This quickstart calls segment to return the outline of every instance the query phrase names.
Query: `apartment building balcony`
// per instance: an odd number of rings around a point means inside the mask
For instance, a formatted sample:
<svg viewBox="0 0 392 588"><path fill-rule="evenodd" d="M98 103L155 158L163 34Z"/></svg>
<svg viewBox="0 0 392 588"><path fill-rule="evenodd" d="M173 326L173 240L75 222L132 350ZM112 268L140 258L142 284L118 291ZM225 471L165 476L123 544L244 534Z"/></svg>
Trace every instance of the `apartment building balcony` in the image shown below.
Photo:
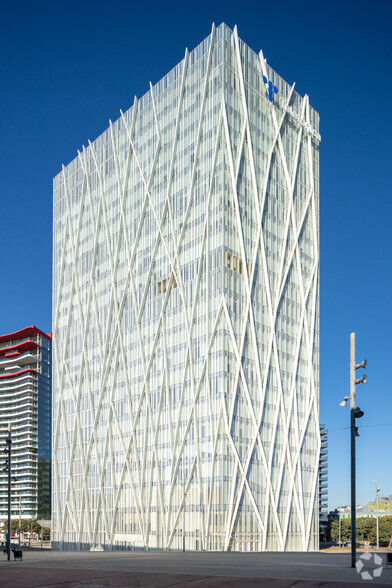
<svg viewBox="0 0 392 588"><path fill-rule="evenodd" d="M40 360L37 356L32 354L29 352L22 354L15 352L7 356L6 355L4 359L0 359L0 370L4 370L15 369L17 368L22 369L28 365L36 366L36 365Z"/></svg>

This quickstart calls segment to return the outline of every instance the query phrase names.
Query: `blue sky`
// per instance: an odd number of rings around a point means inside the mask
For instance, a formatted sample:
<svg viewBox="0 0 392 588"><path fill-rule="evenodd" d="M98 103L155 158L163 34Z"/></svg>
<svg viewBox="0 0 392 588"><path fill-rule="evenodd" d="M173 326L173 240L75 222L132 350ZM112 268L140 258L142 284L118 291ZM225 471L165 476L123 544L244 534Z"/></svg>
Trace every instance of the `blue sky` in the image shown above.
<svg viewBox="0 0 392 588"><path fill-rule="evenodd" d="M2 254L0 258L0 333L10 332L29 324L51 331L52 179L76 154L76 150L96 137L132 103L134 95L141 96L183 57L185 47L192 49L209 34L212 22L238 26L239 36L255 50L262 49L272 67L302 94L309 93L311 104L320 112L322 141L320 147L321 177L321 300L320 383L321 419L329 429L329 507L350 503L349 468L349 411L337 406L349 389L349 333L357 333L357 360L367 356L369 384L357 387L357 402L364 410L357 447L357 503L365 503L374 498L374 480L379 470L381 494L392 494L391 335L392 318L391 225L392 86L390 33L392 4L389 0L354 0L254 2L222 1L138 3L123 0L27 2L2 2L0 10L0 185Z"/></svg>

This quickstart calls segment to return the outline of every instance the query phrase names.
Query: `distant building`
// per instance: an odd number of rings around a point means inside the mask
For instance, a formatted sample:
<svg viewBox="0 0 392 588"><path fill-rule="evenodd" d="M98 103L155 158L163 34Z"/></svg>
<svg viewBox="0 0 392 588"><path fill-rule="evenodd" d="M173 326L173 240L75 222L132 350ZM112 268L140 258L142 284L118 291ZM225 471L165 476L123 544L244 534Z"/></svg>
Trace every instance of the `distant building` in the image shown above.
<svg viewBox="0 0 392 588"><path fill-rule="evenodd" d="M364 517L369 518L376 518L376 509L371 509L367 506L356 506L356 518L360 518ZM340 515L341 519L351 519L351 508L348 504L348 506L343 506L338 508L338 513L340 509ZM379 517L387 516L388 515L392 515L392 508L390 511L386 510L381 510L379 507Z"/></svg>
<svg viewBox="0 0 392 588"><path fill-rule="evenodd" d="M319 515L320 539L322 539L327 528L328 520L328 515L327 511L328 503L328 431L322 423L320 429L321 445L319 463Z"/></svg>
<svg viewBox="0 0 392 588"><path fill-rule="evenodd" d="M331 522L339 519L339 510L337 509L335 509L328 512L327 517L328 522Z"/></svg>
<svg viewBox="0 0 392 588"><path fill-rule="evenodd" d="M51 478L51 335L41 331L34 326L30 326L16 332L0 336L0 452L6 447L6 439L8 435L8 425L11 424L12 440L12 477L16 479L12 484L12 493L11 510L12 517L18 517L20 512L23 519L50 518ZM0 519L7 519L8 489L8 475L0 466ZM1 454L5 461L5 454ZM0 463L3 467L3 459Z"/></svg>
<svg viewBox="0 0 392 588"><path fill-rule="evenodd" d="M387 496L389 497L380 497L378 503L378 508L379 512L384 511L392 512L392 495ZM367 508L371 511L376 511L377 507L376 501L367 504Z"/></svg>

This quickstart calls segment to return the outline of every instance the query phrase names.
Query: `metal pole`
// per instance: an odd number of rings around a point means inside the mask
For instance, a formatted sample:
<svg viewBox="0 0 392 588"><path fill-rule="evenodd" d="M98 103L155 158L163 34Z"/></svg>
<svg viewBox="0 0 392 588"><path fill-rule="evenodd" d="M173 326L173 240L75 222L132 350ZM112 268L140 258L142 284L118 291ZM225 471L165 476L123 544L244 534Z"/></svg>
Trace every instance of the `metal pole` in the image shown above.
<svg viewBox="0 0 392 588"><path fill-rule="evenodd" d="M340 506L339 509L339 546L341 549L341 517Z"/></svg>
<svg viewBox="0 0 392 588"><path fill-rule="evenodd" d="M19 496L19 547L21 544L21 496Z"/></svg>
<svg viewBox="0 0 392 588"><path fill-rule="evenodd" d="M183 552L185 552L185 472L183 475Z"/></svg>
<svg viewBox="0 0 392 588"><path fill-rule="evenodd" d="M354 568L356 563L356 488L355 439L355 387L355 333L351 333L350 338L350 422L351 444L351 567Z"/></svg>
<svg viewBox="0 0 392 588"><path fill-rule="evenodd" d="M377 471L376 480L376 504L377 524L377 552L379 549L379 490L378 473Z"/></svg>
<svg viewBox="0 0 392 588"><path fill-rule="evenodd" d="M11 425L9 422L8 429L8 436L7 440L8 458L8 522L7 545L7 560L10 561L11 543L11 445L12 441L11 436Z"/></svg>

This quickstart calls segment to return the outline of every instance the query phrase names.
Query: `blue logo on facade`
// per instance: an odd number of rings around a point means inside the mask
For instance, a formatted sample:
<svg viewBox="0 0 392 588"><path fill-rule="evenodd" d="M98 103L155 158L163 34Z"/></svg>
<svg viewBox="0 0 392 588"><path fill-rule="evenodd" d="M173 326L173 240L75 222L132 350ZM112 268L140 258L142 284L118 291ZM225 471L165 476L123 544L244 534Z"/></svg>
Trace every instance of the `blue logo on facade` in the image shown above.
<svg viewBox="0 0 392 588"><path fill-rule="evenodd" d="M268 94L268 98L272 103L274 98L274 93L278 94L278 88L272 84L272 82L267 79L266 76L263 76L263 80L267 86Z"/></svg>

